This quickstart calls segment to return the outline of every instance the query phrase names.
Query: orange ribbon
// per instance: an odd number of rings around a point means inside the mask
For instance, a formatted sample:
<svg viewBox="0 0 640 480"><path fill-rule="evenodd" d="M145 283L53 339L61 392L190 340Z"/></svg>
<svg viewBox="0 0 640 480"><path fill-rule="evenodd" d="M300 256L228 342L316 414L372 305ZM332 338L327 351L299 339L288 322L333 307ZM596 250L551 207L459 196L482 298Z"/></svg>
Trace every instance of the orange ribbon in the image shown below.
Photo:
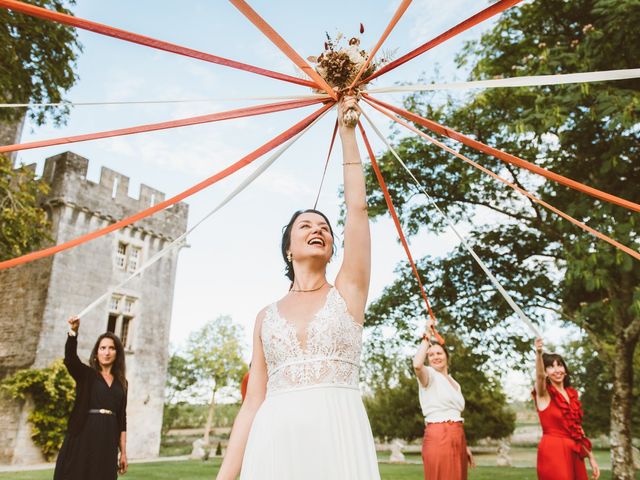
<svg viewBox="0 0 640 480"><path fill-rule="evenodd" d="M365 63L361 67L349 88L349 90L353 88L372 61L375 55L389 35L407 9L411 3L412 0L403 0L397 9L394 15L378 41L374 47L370 52Z"/></svg>
<svg viewBox="0 0 640 480"><path fill-rule="evenodd" d="M404 117L413 122L423 126L435 132L453 139L482 152L489 154L503 161L525 169L561 184L590 195L594 197L623 207L635 211L640 212L640 204L632 202L602 191L555 173L533 164L520 158L472 139L448 127L443 126L434 121L428 120L406 110L394 106L365 95L366 99Z"/></svg>
<svg viewBox="0 0 640 480"><path fill-rule="evenodd" d="M507 185L530 199L555 213L588 232L635 258L640 260L640 253L626 246L606 235L567 214L515 184L501 177L490 170L440 142L399 118L394 116L388 111L365 99L368 104L388 117L420 136L424 138L469 164Z"/></svg>
<svg viewBox="0 0 640 480"><path fill-rule="evenodd" d="M61 137L52 139L13 145L0 146L0 153L31 149L48 146L73 143L104 138L142 133L152 131L175 128L197 124L208 123L231 119L264 114L303 107L323 102L323 99L309 99L288 101L242 108L228 111L183 119L144 125L94 133L67 137Z"/></svg>
<svg viewBox="0 0 640 480"><path fill-rule="evenodd" d="M0 147L0 153L17 151L63 144L81 142L103 138L115 137L159 130L182 127L204 123L219 122L219 121L283 111L321 103L326 100L316 98L307 100L293 100L285 102L271 103L221 112L169 121L119 129L73 136L74 137L62 137L26 143L20 143L13 145L7 145Z"/></svg>
<svg viewBox="0 0 640 480"><path fill-rule="evenodd" d="M328 152L326 159L322 176L317 195L314 204L313 208L316 209L318 203L322 188L326 175L327 170L330 158L333 148L338 129L338 119L336 119L332 135Z"/></svg>
<svg viewBox="0 0 640 480"><path fill-rule="evenodd" d="M274 148L301 132L323 113L334 106L334 102L330 102L260 147L226 168L175 196L99 230L91 232L61 244L34 252L12 259L0 262L0 270L12 267L46 257L82 244L136 222L170 206L200 191L239 170Z"/></svg>
<svg viewBox="0 0 640 480"><path fill-rule="evenodd" d="M291 46L254 10L243 0L230 0L231 3L249 20L299 68L312 79L314 80L316 84L334 99L338 99L336 92L332 88Z"/></svg>
<svg viewBox="0 0 640 480"><path fill-rule="evenodd" d="M419 47L383 67L375 72L371 75L359 83L367 83L381 75L399 66L431 49L449 39L501 12L523 0L500 0L485 9L462 22Z"/></svg>
<svg viewBox="0 0 640 480"><path fill-rule="evenodd" d="M315 84L307 80L242 63L160 40L140 35L117 28L28 4L14 0L0 0L0 6L32 16L54 21L115 38L161 50L237 69L296 84L313 88Z"/></svg>
<svg viewBox="0 0 640 480"><path fill-rule="evenodd" d="M414 261L394 206L392 200L385 182L374 155L373 151L360 121L358 124L374 171L382 191L390 214L394 222L395 226L419 287L421 295L425 302L429 316L435 323L436 317L432 310L418 271ZM434 326L431 330L438 342L444 345L445 341L437 332Z"/></svg>

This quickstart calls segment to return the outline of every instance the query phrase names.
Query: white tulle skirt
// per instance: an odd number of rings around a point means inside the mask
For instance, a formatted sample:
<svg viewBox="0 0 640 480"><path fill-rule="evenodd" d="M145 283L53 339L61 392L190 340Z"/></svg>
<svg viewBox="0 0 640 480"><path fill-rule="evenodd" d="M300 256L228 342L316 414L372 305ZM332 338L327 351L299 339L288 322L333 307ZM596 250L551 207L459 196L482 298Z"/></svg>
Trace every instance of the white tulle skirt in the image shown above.
<svg viewBox="0 0 640 480"><path fill-rule="evenodd" d="M317 386L308 388L273 394L267 397L256 414L249 436L243 460L240 480L380 480L374 441L359 389L335 386Z"/></svg>

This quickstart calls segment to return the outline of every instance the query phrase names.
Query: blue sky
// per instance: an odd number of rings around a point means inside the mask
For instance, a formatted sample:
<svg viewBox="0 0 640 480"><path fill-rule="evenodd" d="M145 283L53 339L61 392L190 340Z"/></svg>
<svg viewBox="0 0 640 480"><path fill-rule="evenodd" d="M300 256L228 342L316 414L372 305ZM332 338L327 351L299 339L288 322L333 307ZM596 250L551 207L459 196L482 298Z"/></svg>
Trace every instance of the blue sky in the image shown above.
<svg viewBox="0 0 640 480"><path fill-rule="evenodd" d="M245 328L248 342L255 315L262 307L285 294L288 287L279 250L280 230L295 209L311 207L315 198L335 116L331 111L250 187L195 232L180 255L171 332L172 343L180 345L191 331L217 315L228 314ZM78 61L79 82L65 97L72 102L192 99L217 99L211 102L161 105L89 106L73 108L65 127L26 125L23 141L78 134L217 112L255 103L237 97L308 94L309 89L83 31L78 31L84 50ZM137 196L140 181L172 196L238 159L311 112L311 108L233 121L20 152L17 161L42 165L45 158L69 149L90 159L89 179L96 180L103 165L131 177L130 196ZM254 65L298 76L290 61L229 3L194 0L187 2L139 0L110 2L79 0L73 10L77 16ZM251 5L304 57L322 52L325 32L356 34L361 21L366 28L361 44L367 49L375 43L397 6L398 1L324 1L313 7L310 2L253 0ZM383 47L401 55L487 6L487 1L458 0L415 0ZM465 80L467 73L457 71L452 58L466 40L475 38L490 25L489 21L417 58L376 81L374 86L389 86L396 82L416 82L421 74L431 75L437 67L441 81ZM380 220L373 226L373 271L370 299L374 299L393 278L394 267L404 256L390 220ZM260 163L248 168L189 199L191 224L202 217ZM336 223L341 169L339 147L334 153L319 205ZM457 243L449 233L435 238L427 232L411 240L414 257L443 254ZM386 94L381 98L399 104L403 96ZM330 264L330 280L335 275L341 255ZM387 131L388 122L374 113L373 118ZM375 150L383 151L382 143L372 138Z"/></svg>

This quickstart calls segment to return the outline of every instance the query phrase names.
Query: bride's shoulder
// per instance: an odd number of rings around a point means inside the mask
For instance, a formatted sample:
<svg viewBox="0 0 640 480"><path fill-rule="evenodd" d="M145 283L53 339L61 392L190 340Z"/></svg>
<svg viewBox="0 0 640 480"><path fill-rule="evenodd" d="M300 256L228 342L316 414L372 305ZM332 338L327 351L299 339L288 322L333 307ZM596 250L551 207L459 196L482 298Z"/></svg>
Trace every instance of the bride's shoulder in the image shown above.
<svg viewBox="0 0 640 480"><path fill-rule="evenodd" d="M265 306L257 313L256 318L256 326L260 326L267 317L271 315L274 309L274 306L276 302L274 302Z"/></svg>

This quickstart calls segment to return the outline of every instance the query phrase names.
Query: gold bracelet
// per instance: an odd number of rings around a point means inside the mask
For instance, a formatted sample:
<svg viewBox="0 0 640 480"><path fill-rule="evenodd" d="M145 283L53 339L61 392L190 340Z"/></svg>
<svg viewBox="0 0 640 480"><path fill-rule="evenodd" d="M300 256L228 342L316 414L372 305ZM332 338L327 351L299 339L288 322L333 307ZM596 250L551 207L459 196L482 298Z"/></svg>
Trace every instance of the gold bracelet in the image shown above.
<svg viewBox="0 0 640 480"><path fill-rule="evenodd" d="M344 165L342 166L351 165L360 165L363 163L361 162L346 162L342 164Z"/></svg>

